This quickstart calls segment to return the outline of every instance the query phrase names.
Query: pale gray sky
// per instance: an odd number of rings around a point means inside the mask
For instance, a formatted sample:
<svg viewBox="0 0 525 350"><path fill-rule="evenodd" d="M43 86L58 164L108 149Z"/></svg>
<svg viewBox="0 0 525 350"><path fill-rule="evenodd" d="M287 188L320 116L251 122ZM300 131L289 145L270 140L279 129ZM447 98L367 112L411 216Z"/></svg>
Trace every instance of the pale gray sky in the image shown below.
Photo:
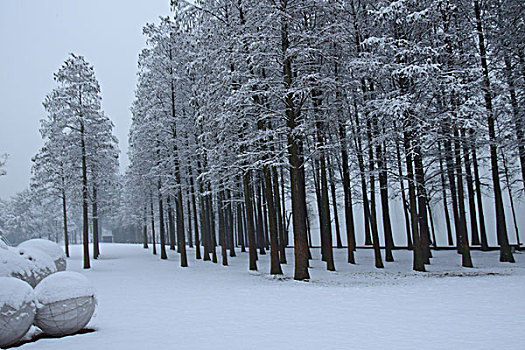
<svg viewBox="0 0 525 350"><path fill-rule="evenodd" d="M145 23L157 21L159 16L169 15L169 0L32 0L0 0L0 154L8 153L7 176L0 177L0 198L6 198L24 189L29 183L31 159L42 144L39 132L39 120L45 116L41 103L44 97L53 87L53 76L71 51L84 56L93 66L101 86L104 112L115 122L115 130L121 151L121 162L127 165L127 135L131 118L130 107L136 82L137 60L138 54L145 44L141 29Z"/></svg>

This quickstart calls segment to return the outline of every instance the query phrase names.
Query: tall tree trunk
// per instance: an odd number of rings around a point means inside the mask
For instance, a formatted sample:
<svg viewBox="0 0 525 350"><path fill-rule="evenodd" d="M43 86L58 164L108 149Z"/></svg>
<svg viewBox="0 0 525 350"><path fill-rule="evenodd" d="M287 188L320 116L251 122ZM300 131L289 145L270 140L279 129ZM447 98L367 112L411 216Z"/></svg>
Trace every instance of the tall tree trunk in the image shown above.
<svg viewBox="0 0 525 350"><path fill-rule="evenodd" d="M255 238L255 234L254 219L253 214L254 212L252 202L252 187L250 183L250 173L246 172L243 176L244 197L246 217L246 222L247 234L249 250L249 270L257 271L257 255Z"/></svg>
<svg viewBox="0 0 525 350"><path fill-rule="evenodd" d="M347 241L347 249L348 263L355 264L355 259L354 252L356 248L353 208L350 179L350 173L348 163L348 155L345 126L340 122L339 125L339 139L341 150L342 173L344 197L345 211L345 222Z"/></svg>
<svg viewBox="0 0 525 350"><path fill-rule="evenodd" d="M238 203L237 206L237 216L236 214L237 220L237 232L239 245L241 246L241 252L245 252L246 251L245 246L244 233L244 229L243 216L242 211L243 213L243 207L241 203Z"/></svg>
<svg viewBox="0 0 525 350"><path fill-rule="evenodd" d="M279 182L278 173L276 167L273 167L272 170L273 180L273 184L275 209L277 217L278 230L279 234L279 258L281 264L287 264L286 253L286 242L282 211L281 202L281 195L284 196L284 193L280 193L279 188Z"/></svg>
<svg viewBox="0 0 525 350"><path fill-rule="evenodd" d="M481 18L481 12L479 4L479 0L474 0L474 5L481 63L483 74L483 86L485 101L485 105L488 115L487 119L488 123L490 146L491 165L495 205L497 235L500 242L500 262L515 262L508 240L504 208L500 184L498 159L497 154L497 142L495 130L495 120L492 103L492 92L490 83L486 53L485 42Z"/></svg>
<svg viewBox="0 0 525 350"><path fill-rule="evenodd" d="M305 177L303 155L302 157L303 145L302 138L297 131L298 127L298 114L294 102L294 93L291 91L293 74L291 58L288 51L290 45L288 37L288 33L287 0L282 0L280 3L282 12L281 19L281 46L283 61L283 77L284 87L288 90L285 95L285 113L288 130L288 155L290 167L290 177L292 209L294 240L295 266L294 280L302 280L309 279L308 265L310 253L308 247L306 227L306 200Z"/></svg>
<svg viewBox="0 0 525 350"><path fill-rule="evenodd" d="M87 159L85 139L85 130L84 123L82 120L80 124L81 126L81 146L82 168L82 190L83 210L82 208L83 216L83 269L90 269L89 246L89 233L88 202L88 192L87 169Z"/></svg>
<svg viewBox="0 0 525 350"><path fill-rule="evenodd" d="M224 201L223 189L218 192L217 206L219 222L219 243L221 246L222 265L227 267L228 263L227 245L225 231L226 231L225 224Z"/></svg>
<svg viewBox="0 0 525 350"><path fill-rule="evenodd" d="M419 233L420 243L422 251L424 263L429 265L431 256L430 247L430 236L427 212L427 197L425 185L423 162L421 149L419 145L419 140L415 140L413 148L414 152L413 153L416 186L417 190L418 207Z"/></svg>
<svg viewBox="0 0 525 350"><path fill-rule="evenodd" d="M199 231L198 217L199 217L197 210L196 200L195 189L193 174L191 174L191 168L190 171L190 188L192 204L193 214L194 212L193 219L195 237L195 241L196 259L201 259L201 253Z"/></svg>
<svg viewBox="0 0 525 350"><path fill-rule="evenodd" d="M161 190L161 181L159 178L157 187L158 191L158 201L159 221L160 239L161 259L165 260L167 257L166 249L165 224L164 216L163 201Z"/></svg>
<svg viewBox="0 0 525 350"><path fill-rule="evenodd" d="M335 181L333 170L330 163L327 163L328 169L330 188L331 193L332 207L334 215L335 226L336 232L336 240L337 248L341 249L343 246L341 236L339 220L337 201Z"/></svg>
<svg viewBox="0 0 525 350"><path fill-rule="evenodd" d="M153 197L150 191L150 213L151 217L152 235L153 255L157 255L156 244L155 221L154 210Z"/></svg>
<svg viewBox="0 0 525 350"><path fill-rule="evenodd" d="M387 166L385 157L386 149L385 145L383 150L380 144L376 145L377 165L379 173L378 177L379 177L380 192L381 202L383 227L385 243L385 260L388 262L393 262L394 258L392 252L394 245L392 229L390 216L389 205L388 183ZM377 129L377 125L373 126Z"/></svg>
<svg viewBox="0 0 525 350"><path fill-rule="evenodd" d="M192 212L191 199L190 195L189 190L185 193L187 194L186 200L187 214L188 212L187 219L187 224L188 230L187 228L188 246L193 249L193 242L192 221L192 216L193 218Z"/></svg>
<svg viewBox="0 0 525 350"><path fill-rule="evenodd" d="M261 185L259 179L258 180L256 185L255 194L256 212L257 246L259 249L259 254L264 255L266 254L265 247L265 239L263 219L263 214L261 189Z"/></svg>
<svg viewBox="0 0 525 350"><path fill-rule="evenodd" d="M483 207L482 199L481 184L477 159L475 139L474 131L471 128L470 132L471 142L470 142L472 153L473 166L474 174L474 180L476 188L475 190L476 194L476 200L478 208L478 218L480 230L480 245L482 251L488 251L488 245L484 214Z"/></svg>
<svg viewBox="0 0 525 350"><path fill-rule="evenodd" d="M411 218L411 228L413 244L413 270L418 271L425 272L425 264L424 257L420 240L416 197L414 172L412 154L412 135L408 130L408 125L404 125L404 143L406 163L408 184L409 199L409 203Z"/></svg>
<svg viewBox="0 0 525 350"><path fill-rule="evenodd" d="M445 220L447 231L448 246L452 246L454 244L453 241L452 231L451 227L449 210L448 208L448 204L446 190L447 186L446 185L446 180L445 173L443 165L443 159L441 147L441 143L438 143L440 170L441 185L442 193L443 205L445 216Z"/></svg>
<svg viewBox="0 0 525 350"><path fill-rule="evenodd" d="M444 144L445 152L446 165L449 184L449 189L451 194L454 223L456 236L456 240L457 252L461 254L461 235L462 227L458 207L458 200L456 187L455 170L454 160L452 146L450 140L445 140ZM447 130L450 132L452 130Z"/></svg>
<svg viewBox="0 0 525 350"><path fill-rule="evenodd" d="M464 193L461 158L461 152L460 139L458 129L454 126L455 147L456 171L457 180L458 196L458 202L460 218L461 228L460 234L461 244L462 263L463 267L472 267L472 263L470 255L470 248L468 244L468 234L466 222L466 211L464 201Z"/></svg>
<svg viewBox="0 0 525 350"><path fill-rule="evenodd" d="M513 220L514 227L516 238L517 249L519 250L520 246L520 242L519 231L516 216L516 212L514 203L514 199L512 193L512 189L509 171L506 158L503 152L501 154L504 168L504 172L507 190L508 190L508 194L511 207L511 209Z"/></svg>
<svg viewBox="0 0 525 350"><path fill-rule="evenodd" d="M64 243L65 253L66 257L70 258L69 245L68 229L67 208L67 203L65 190L63 187L61 196L62 202L63 219L64 239Z"/></svg>
<svg viewBox="0 0 525 350"><path fill-rule="evenodd" d="M471 165L470 152L471 147L469 147L468 142L468 137L464 129L462 131L463 151L467 189L468 200L469 206L469 212L471 229L472 245L478 245L480 244L476 210L475 201L475 197Z"/></svg>
<svg viewBox="0 0 525 350"><path fill-rule="evenodd" d="M278 274L282 274L282 270L280 265L279 256L278 236L277 221L275 209L274 204L274 199L272 191L272 177L271 170L266 166L264 166L263 169L265 186L264 187L265 191L266 203L268 207L268 213L270 237L270 243L271 247L270 249L271 261L270 274L274 275Z"/></svg>
<svg viewBox="0 0 525 350"><path fill-rule="evenodd" d="M147 204L144 205L143 224L143 247L144 249L148 249L148 245L147 228Z"/></svg>
<svg viewBox="0 0 525 350"><path fill-rule="evenodd" d="M96 186L94 186L92 196L93 194L92 209L92 219L93 241L93 259L98 259L99 255L100 255L99 238L99 229L98 210L97 195L97 191Z"/></svg>
<svg viewBox="0 0 525 350"><path fill-rule="evenodd" d="M409 215L408 202L406 198L403 172L402 167L401 154L400 149L399 142L396 142L396 151L397 159L398 173L400 185L402 202L405 221L405 225L407 241L407 246L408 250L413 250L413 245L411 235L411 227Z"/></svg>
<svg viewBox="0 0 525 350"><path fill-rule="evenodd" d="M176 249L175 245L176 245L175 231L173 213L173 209L171 205L171 196L167 195L166 201L167 205L168 219L168 223L170 250L174 250Z"/></svg>

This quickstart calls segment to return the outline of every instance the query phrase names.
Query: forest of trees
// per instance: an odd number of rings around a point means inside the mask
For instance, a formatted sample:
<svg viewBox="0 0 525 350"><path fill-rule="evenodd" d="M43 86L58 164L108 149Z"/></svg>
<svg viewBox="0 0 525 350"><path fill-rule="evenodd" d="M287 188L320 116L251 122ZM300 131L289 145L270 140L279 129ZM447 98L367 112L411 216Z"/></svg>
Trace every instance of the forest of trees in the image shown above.
<svg viewBox="0 0 525 350"><path fill-rule="evenodd" d="M519 237L510 237L509 226L518 235L516 207L525 187L525 3L521 0L373 0L211 0L171 1L172 15L144 27L146 47L139 55L138 77L129 136L129 166L124 175L118 175L118 149L109 118L100 110L100 91L91 66L80 56L71 55L55 76L57 86L43 101L47 116L40 129L46 144L34 158L32 188L0 206L5 218L16 224L16 202L32 201L44 208L44 217L56 223L61 218L62 239L68 242L68 218L83 230L84 267L89 268L88 231L98 232L98 216L111 217L115 226L132 224L135 237L167 259L166 249L178 250L182 267L190 263L186 247L194 248L195 258L228 264L228 258L236 256L235 246L249 253L249 270L257 270L258 254L270 253L271 274L282 274L281 265L286 263L285 247L294 246L294 279L307 280L312 235L319 235L322 259L330 271L336 270L333 248L347 249L348 263L356 263L355 252L358 239L373 248L376 268L383 268L383 261L395 261L394 221L402 221L407 249L413 250L413 270L424 271L440 236L446 236L447 245L456 247L464 267L473 267L470 246L488 251L491 237L497 239L501 262L514 262L510 241L519 243ZM391 206L401 202L403 216L393 218ZM98 254L98 234L94 234L94 259ZM435 226L434 217L443 218L443 229ZM313 229L313 222L319 222L319 231Z"/></svg>

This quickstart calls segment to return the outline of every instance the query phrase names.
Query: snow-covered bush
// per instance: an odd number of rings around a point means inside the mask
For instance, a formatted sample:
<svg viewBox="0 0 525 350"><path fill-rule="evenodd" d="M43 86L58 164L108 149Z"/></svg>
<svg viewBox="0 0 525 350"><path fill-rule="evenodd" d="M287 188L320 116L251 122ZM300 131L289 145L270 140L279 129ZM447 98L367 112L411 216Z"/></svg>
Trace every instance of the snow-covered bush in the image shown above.
<svg viewBox="0 0 525 350"><path fill-rule="evenodd" d="M93 286L87 278L80 274L75 272L64 271L58 272L47 277L35 288L35 292L37 301L37 312L35 320L35 325L39 327L44 333L54 336L62 336L76 333L80 330L89 322L96 308L96 300Z"/></svg>
<svg viewBox="0 0 525 350"><path fill-rule="evenodd" d="M25 335L33 323L35 316L35 295L33 290L29 284L16 278L8 277L0 277L0 347L8 346L17 342Z"/></svg>
<svg viewBox="0 0 525 350"><path fill-rule="evenodd" d="M44 239L30 239L19 244L17 248L29 248L36 249L40 250L50 256L53 260L55 264L58 271L66 271L66 257L64 252L60 246L54 242Z"/></svg>
<svg viewBox="0 0 525 350"><path fill-rule="evenodd" d="M36 282L34 278L33 273L32 263L22 257L13 249L0 249L0 277L12 277L20 279L28 283L32 286L36 286Z"/></svg>
<svg viewBox="0 0 525 350"><path fill-rule="evenodd" d="M33 279L33 283L29 283L34 287L42 280L46 277L58 271L57 270L55 263L51 257L42 251L38 249L32 248L20 248L12 248L13 251L17 253L23 258L30 262L29 266L31 270Z"/></svg>

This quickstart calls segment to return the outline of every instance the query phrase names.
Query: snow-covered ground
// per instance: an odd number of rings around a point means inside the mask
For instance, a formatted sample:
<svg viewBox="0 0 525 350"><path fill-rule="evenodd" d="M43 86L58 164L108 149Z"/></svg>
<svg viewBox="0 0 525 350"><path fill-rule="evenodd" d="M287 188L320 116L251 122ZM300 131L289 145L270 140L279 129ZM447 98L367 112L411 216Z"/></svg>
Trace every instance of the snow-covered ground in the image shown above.
<svg viewBox="0 0 525 350"><path fill-rule="evenodd" d="M259 257L259 273L248 273L247 253L238 253L238 257L229 259L229 267L194 260L194 250L189 249L190 267L183 269L179 267L178 255L170 250L169 260L163 261L138 245L103 244L101 258L93 263L91 271L83 271L81 267L81 246L73 246L67 269L84 273L96 286L99 304L96 313L89 325L95 332L56 339L43 339L23 345L17 349L59 350L128 349L276 349L353 349L524 349L525 313L525 254L515 254L516 264L498 263L498 252L472 252L475 269L460 268L460 257L453 251L437 251L427 274L411 272L411 253L404 251L394 251L396 263L386 263L384 270L373 269L373 250L358 250L357 255L358 266L346 264L345 249L335 250L337 272L327 272L319 260L319 250L314 248L310 282L298 282L291 279L293 265L284 266L285 276L279 279L268 276L269 255ZM289 249L289 262L293 259Z"/></svg>

